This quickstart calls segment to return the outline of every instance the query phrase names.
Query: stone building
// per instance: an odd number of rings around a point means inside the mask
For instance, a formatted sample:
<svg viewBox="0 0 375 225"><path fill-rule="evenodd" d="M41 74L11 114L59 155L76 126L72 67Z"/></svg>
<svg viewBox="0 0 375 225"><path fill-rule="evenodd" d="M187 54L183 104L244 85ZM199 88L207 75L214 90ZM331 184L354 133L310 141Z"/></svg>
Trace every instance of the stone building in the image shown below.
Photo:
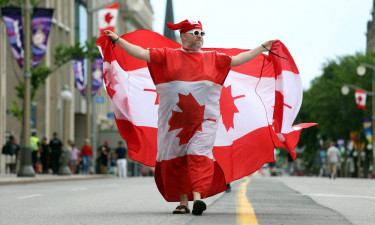
<svg viewBox="0 0 375 225"><path fill-rule="evenodd" d="M86 102L84 97L76 90L73 70L70 63L66 63L47 78L45 85L41 86L31 105L31 131L37 131L39 137L46 137L50 141L53 132L58 132L60 138L65 140L70 139L75 140L80 148L86 135ZM61 44L68 46L73 45L76 38L83 40L87 39L87 12L84 7L89 3L96 8L115 1L109 0L66 0L62 1L52 0L38 0L38 7L49 8L54 8L53 21L50 32L46 53L44 57L45 64L53 70L55 68L54 59L55 48ZM23 70L18 65L12 53L4 23L1 19L0 24L0 146L4 145L7 136L14 135L19 143L21 135L21 121L17 120L10 112L13 99L22 109L22 102L16 96L15 86L24 79ZM120 34L138 29L152 29L153 11L149 0L118 0L120 7L117 23L116 32ZM96 104L95 110L96 116L92 120L95 128L92 139L94 145L100 144L101 140L100 136L107 134L103 130L108 131L112 134L118 133L114 120L111 116L112 110L102 86L97 95L106 98L105 104ZM72 99L63 103L61 94L65 85L73 95ZM93 22L93 35L98 36L97 10L92 14ZM0 153L0 173L5 173L5 156ZM86 37L79 36L86 32Z"/></svg>

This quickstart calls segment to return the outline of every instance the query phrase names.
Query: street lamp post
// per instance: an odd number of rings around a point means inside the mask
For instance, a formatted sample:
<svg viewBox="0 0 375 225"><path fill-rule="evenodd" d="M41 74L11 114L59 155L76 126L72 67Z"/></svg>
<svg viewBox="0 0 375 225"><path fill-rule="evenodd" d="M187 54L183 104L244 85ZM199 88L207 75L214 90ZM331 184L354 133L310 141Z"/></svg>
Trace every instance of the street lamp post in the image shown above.
<svg viewBox="0 0 375 225"><path fill-rule="evenodd" d="M69 130L70 130L68 125L69 123L69 112L70 106L69 108L69 103L72 98L72 94L69 90L69 86L68 85L64 85L63 90L60 94L60 97L62 101L63 109L62 117L63 119L62 123L63 127L63 146L66 146L67 143L69 138ZM66 147L65 147L62 153L61 162L61 164L59 170L59 175L69 175L72 173L71 172L68 165L69 163L69 152Z"/></svg>
<svg viewBox="0 0 375 225"><path fill-rule="evenodd" d="M31 32L30 19L30 14L32 7L30 3L30 0L26 0L24 9L25 23L24 30L25 28L24 37L24 41L25 45L24 52L24 83L25 87L24 94L23 117L22 144L22 149L20 163L20 167L17 176L22 177L34 177L35 175L34 169L31 165L31 154L30 139L29 141L30 135L30 107L31 101L30 103L31 95L30 97L31 87L31 43L30 36Z"/></svg>
<svg viewBox="0 0 375 225"><path fill-rule="evenodd" d="M96 136L95 129L92 127L96 126L95 119L92 114L93 110L92 107L96 107L93 103L92 92L92 71L91 52L88 50L87 71L86 98L86 137L90 139L93 150L93 158L90 170L95 173L95 167L96 167L95 163L96 155ZM94 8L93 7L92 0L87 0L86 4L87 16L87 32L88 38L87 36L88 41L91 41L93 36L93 13L101 9L118 2L119 1L112 1Z"/></svg>
<svg viewBox="0 0 375 225"><path fill-rule="evenodd" d="M361 89L361 88L354 85L348 84L346 84L342 87L341 92L344 95L348 95L350 90L348 89L350 88L357 89L366 92L367 95L373 96L373 92L369 92L365 90ZM358 141L357 158L357 167L358 177L361 177L361 149L360 138L360 134L358 137ZM346 154L345 152L345 168L346 166ZM375 99L374 97L373 99Z"/></svg>
<svg viewBox="0 0 375 225"><path fill-rule="evenodd" d="M366 68L372 69L372 136L373 134L372 143L372 167L372 177L374 177L375 175L375 95L375 66L369 64L361 63L359 67L357 69L357 74L361 76L362 76L365 74L366 70Z"/></svg>

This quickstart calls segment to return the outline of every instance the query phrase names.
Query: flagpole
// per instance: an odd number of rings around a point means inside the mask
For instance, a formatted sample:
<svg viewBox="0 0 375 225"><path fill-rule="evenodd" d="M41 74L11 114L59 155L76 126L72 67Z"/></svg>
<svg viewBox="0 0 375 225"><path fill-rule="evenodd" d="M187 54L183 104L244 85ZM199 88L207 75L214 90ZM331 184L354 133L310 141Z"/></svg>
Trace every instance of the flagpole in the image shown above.
<svg viewBox="0 0 375 225"><path fill-rule="evenodd" d="M86 132L87 136L90 140L93 151L93 158L91 162L90 172L95 174L96 162L96 129L93 127L96 126L96 120L92 114L94 105L92 95L92 65L91 58L92 56L90 51L88 51L87 70L86 99ZM93 17L93 13L107 6L117 3L119 1L113 1L103 5L93 8L92 7L92 0L87 0L86 6L87 14L87 29L88 36L87 38L90 43L93 37L93 26L92 22Z"/></svg>
<svg viewBox="0 0 375 225"><path fill-rule="evenodd" d="M365 75L366 69L367 68L371 69L372 71L372 93L371 91L372 99L372 143L372 177L375 177L375 95L375 63L372 65L364 63L360 63L360 64L357 69L357 73L360 77L361 76Z"/></svg>
<svg viewBox="0 0 375 225"><path fill-rule="evenodd" d="M373 68L372 73L372 95L373 93L372 100L372 138L372 151L373 155L372 160L372 177L375 177L375 96L374 98L375 90L375 72Z"/></svg>
<svg viewBox="0 0 375 225"><path fill-rule="evenodd" d="M31 90L31 38L30 40L31 32L31 26L30 21L31 11L32 7L29 0L25 1L24 11L25 19L24 18L25 23L24 28L25 26L24 41L25 45L24 52L24 80L25 86L24 93L23 118L22 141L22 153L20 161L20 167L17 176L22 177L34 177L35 175L34 169L31 165L31 149L29 140L30 136L30 108L31 98L30 94Z"/></svg>

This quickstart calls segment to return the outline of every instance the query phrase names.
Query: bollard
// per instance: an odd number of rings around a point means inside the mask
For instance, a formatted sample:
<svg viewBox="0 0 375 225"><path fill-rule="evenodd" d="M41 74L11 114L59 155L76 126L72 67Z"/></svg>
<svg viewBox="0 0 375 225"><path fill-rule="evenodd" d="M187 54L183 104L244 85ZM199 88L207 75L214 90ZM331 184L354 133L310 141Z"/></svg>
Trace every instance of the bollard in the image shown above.
<svg viewBox="0 0 375 225"><path fill-rule="evenodd" d="M69 151L67 150L63 150L61 156L61 161L58 174L61 175L71 175L71 173L70 169L68 165L69 165Z"/></svg>

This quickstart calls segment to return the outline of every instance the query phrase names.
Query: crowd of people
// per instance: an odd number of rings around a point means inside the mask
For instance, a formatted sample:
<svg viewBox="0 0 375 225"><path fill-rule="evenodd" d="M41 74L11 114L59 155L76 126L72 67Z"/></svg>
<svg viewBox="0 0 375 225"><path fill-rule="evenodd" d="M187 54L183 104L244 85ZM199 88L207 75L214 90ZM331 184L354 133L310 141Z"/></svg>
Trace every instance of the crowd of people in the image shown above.
<svg viewBox="0 0 375 225"><path fill-rule="evenodd" d="M62 163L64 150L66 150L65 154L68 154L68 165L72 174L86 174L95 173L108 174L108 173L117 175L121 178L126 178L127 174L127 151L123 141L119 141L117 148L111 149L109 145L109 141L105 141L105 143L98 148L96 161L98 169L92 168L93 162L93 150L89 139L85 139L83 146L79 149L72 140L68 140L66 147L59 138L57 132L53 133L53 138L48 142L47 137L39 138L36 132L32 132L30 139L31 161L35 173L40 174L58 174ZM16 173L17 163L21 153L20 148L14 136L10 135L6 143L2 148L2 154L5 155L5 173Z"/></svg>

